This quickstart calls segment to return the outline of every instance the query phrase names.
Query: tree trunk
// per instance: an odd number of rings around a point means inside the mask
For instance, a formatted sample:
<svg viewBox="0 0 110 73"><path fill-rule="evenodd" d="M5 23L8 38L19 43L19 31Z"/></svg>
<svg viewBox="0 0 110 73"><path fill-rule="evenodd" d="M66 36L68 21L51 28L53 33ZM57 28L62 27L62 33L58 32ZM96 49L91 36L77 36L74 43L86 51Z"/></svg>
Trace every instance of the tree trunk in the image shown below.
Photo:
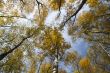
<svg viewBox="0 0 110 73"><path fill-rule="evenodd" d="M55 56L53 69L53 73L58 73L58 51L59 53L58 49L56 49L56 53Z"/></svg>

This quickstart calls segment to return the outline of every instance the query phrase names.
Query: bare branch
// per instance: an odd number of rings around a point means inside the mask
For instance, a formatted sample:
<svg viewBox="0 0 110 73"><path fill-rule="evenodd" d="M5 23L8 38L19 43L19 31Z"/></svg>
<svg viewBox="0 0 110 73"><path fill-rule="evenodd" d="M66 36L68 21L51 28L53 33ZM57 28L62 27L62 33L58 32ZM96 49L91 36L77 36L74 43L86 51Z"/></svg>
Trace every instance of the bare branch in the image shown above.
<svg viewBox="0 0 110 73"><path fill-rule="evenodd" d="M83 7L87 0L83 0L76 12L68 18L65 22L65 23L69 21L67 20L70 20L72 17L77 15L78 13L82 8Z"/></svg>
<svg viewBox="0 0 110 73"><path fill-rule="evenodd" d="M86 2L88 0L82 0L82 1L78 8L73 15L72 15L68 18L67 19L64 23L63 26L65 26L65 25L71 18L75 16L75 18L78 13L82 8Z"/></svg>
<svg viewBox="0 0 110 73"><path fill-rule="evenodd" d="M98 17L109 16L110 16L110 13L105 13L107 14L103 14L96 17Z"/></svg>
<svg viewBox="0 0 110 73"><path fill-rule="evenodd" d="M58 18L60 16L61 12L61 6L62 0L60 0L59 3L59 13L57 17Z"/></svg>
<svg viewBox="0 0 110 73"><path fill-rule="evenodd" d="M43 4L37 0L36 0L38 7L39 15L40 13L40 5L43 6Z"/></svg>
<svg viewBox="0 0 110 73"><path fill-rule="evenodd" d="M21 3L22 1L23 5L25 5L25 4L24 0L20 0Z"/></svg>
<svg viewBox="0 0 110 73"><path fill-rule="evenodd" d="M27 39L33 36L33 34L29 36L22 39L20 43L19 41L19 44L18 44L13 48L7 52L0 54L0 61L6 57L7 55L11 53L16 49Z"/></svg>
<svg viewBox="0 0 110 73"><path fill-rule="evenodd" d="M8 16L3 15L1 16L0 15L0 19L2 17L3 18L21 18L26 19L32 21L32 20L27 18L23 16L12 16L8 15L10 16L6 15Z"/></svg>
<svg viewBox="0 0 110 73"><path fill-rule="evenodd" d="M104 53L108 53L107 54L110 58L110 54L104 47L101 43L98 43L98 45L102 47L102 49L106 52Z"/></svg>

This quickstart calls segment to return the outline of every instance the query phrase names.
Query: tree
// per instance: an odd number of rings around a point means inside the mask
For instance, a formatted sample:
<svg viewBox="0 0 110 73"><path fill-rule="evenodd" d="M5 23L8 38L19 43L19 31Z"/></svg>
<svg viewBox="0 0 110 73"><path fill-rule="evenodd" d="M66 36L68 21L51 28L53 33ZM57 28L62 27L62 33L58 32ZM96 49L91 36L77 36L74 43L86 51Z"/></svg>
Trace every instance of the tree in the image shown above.
<svg viewBox="0 0 110 73"><path fill-rule="evenodd" d="M53 73L58 73L58 69L59 57L63 57L62 56L64 53L65 49L68 49L70 47L69 44L66 43L62 37L60 32L59 32L57 28L52 28L54 29L50 28L48 28L44 30L44 35L42 35L43 37L42 38L42 42L40 48L41 48L46 51L47 50L48 55L54 58L54 64L53 69Z"/></svg>
<svg viewBox="0 0 110 73"><path fill-rule="evenodd" d="M42 73L43 71L54 72L53 70L55 69L55 73L61 72L66 73L66 70L63 70L63 68L59 68L58 66L59 61L63 61L65 64L70 65L70 63L73 67L74 73L87 73L91 71L91 72L95 73L99 72L100 73L108 73L110 72L109 67L110 49L110 42L109 44L110 38L110 24L109 26L110 20L110 1L108 0L5 0L1 0L0 3L0 71L4 73L5 72L16 72L23 73L21 72L32 73L40 72ZM64 53L71 47L69 43L65 42L65 40L62 35L63 28L64 28L67 27L68 31L68 33L73 39L82 38L92 45L89 47L92 49L88 49L88 53L86 57L84 58L78 55L79 54L75 52ZM51 12L53 11L53 12L57 11L59 12L57 15L56 19L60 19L62 15L62 10L65 10L66 14L59 25L58 26L47 26L45 23L46 19ZM42 49L44 53L40 53L44 56L39 59L35 48ZM49 62L44 64L44 60L48 57L49 61ZM88 8L85 10L86 6ZM45 70L44 66L46 66ZM14 63L19 62L16 64ZM54 64L51 63L54 62Z"/></svg>

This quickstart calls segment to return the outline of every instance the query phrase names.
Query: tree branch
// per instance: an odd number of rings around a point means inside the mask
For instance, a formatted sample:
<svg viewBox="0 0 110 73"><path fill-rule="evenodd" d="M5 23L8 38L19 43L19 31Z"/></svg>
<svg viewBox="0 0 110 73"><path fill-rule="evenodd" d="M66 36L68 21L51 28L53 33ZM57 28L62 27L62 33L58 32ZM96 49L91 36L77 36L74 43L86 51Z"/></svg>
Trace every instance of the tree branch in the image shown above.
<svg viewBox="0 0 110 73"><path fill-rule="evenodd" d="M101 43L98 43L99 47L100 45L101 47L110 58L110 54L104 47Z"/></svg>
<svg viewBox="0 0 110 73"><path fill-rule="evenodd" d="M0 54L0 61L6 57L7 55L11 53L16 49L28 38L32 37L33 35L33 34L29 36L22 39L20 43L19 41L19 44L18 44L13 48L7 52Z"/></svg>
<svg viewBox="0 0 110 73"><path fill-rule="evenodd" d="M40 4L42 7L43 4L37 0L36 0L38 7L39 15L40 13Z"/></svg>
<svg viewBox="0 0 110 73"><path fill-rule="evenodd" d="M8 15L10 16L6 15L8 16L3 15L1 16L0 15L0 19L2 17L3 19L3 17L6 18L21 18L26 19L32 21L32 20L27 18L23 16L15 16L11 15L13 16Z"/></svg>
<svg viewBox="0 0 110 73"><path fill-rule="evenodd" d="M22 1L23 5L25 5L25 4L24 0L20 0L21 3Z"/></svg>
<svg viewBox="0 0 110 73"><path fill-rule="evenodd" d="M77 17L76 16L78 13L82 8L86 2L88 0L82 0L82 1L78 8L73 15L72 15L68 18L67 19L64 23L63 26L65 26L65 25L73 16Z"/></svg>
<svg viewBox="0 0 110 73"><path fill-rule="evenodd" d="M57 18L60 16L61 12L61 6L62 0L59 0L59 12Z"/></svg>
<svg viewBox="0 0 110 73"><path fill-rule="evenodd" d="M65 23L69 21L67 20L70 20L72 17L77 15L78 13L82 8L86 2L88 0L83 0L79 7L74 14L69 17L65 22Z"/></svg>

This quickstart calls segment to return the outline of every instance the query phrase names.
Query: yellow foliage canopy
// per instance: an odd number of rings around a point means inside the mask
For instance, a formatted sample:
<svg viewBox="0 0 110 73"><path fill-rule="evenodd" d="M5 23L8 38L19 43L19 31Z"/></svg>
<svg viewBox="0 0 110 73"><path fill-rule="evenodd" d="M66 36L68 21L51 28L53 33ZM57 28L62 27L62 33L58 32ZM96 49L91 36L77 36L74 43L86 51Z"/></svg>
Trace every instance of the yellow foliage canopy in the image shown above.
<svg viewBox="0 0 110 73"><path fill-rule="evenodd" d="M0 0L0 8L3 8L4 6L3 2L4 1Z"/></svg>
<svg viewBox="0 0 110 73"><path fill-rule="evenodd" d="M107 9L108 11L108 6L106 5L100 5L96 11L96 15L104 15L102 14L106 13Z"/></svg>
<svg viewBox="0 0 110 73"><path fill-rule="evenodd" d="M40 14L39 15L35 15L35 19L34 19L36 23L40 26L44 25L45 20L47 15L48 15L48 10L44 7L43 6L41 10L40 8Z"/></svg>
<svg viewBox="0 0 110 73"><path fill-rule="evenodd" d="M10 59L4 64L3 68L5 72L6 73L10 73L15 72L13 73L21 72L19 71L23 69L23 64L22 60L23 56L23 52L20 48L19 50L14 51L12 54Z"/></svg>
<svg viewBox="0 0 110 73"><path fill-rule="evenodd" d="M73 63L73 60L74 62L77 57L76 53L72 52L69 52L67 55L66 59L65 60L67 63L69 63L67 62Z"/></svg>
<svg viewBox="0 0 110 73"><path fill-rule="evenodd" d="M63 5L65 2L65 0L49 0L50 4L50 7L54 10L60 9L58 8Z"/></svg>
<svg viewBox="0 0 110 73"><path fill-rule="evenodd" d="M94 19L94 14L90 12L86 12L82 14L81 14L78 19L78 23L81 24L87 24L93 21Z"/></svg>
<svg viewBox="0 0 110 73"><path fill-rule="evenodd" d="M41 48L44 50L49 50L47 51L51 54L54 54L57 48L58 49L60 50L58 51L64 52L64 50L70 47L70 45L64 41L64 39L61 34L58 30L57 28L51 29L53 28L50 28L46 29L43 35L41 36L43 36L43 40L40 47Z"/></svg>
<svg viewBox="0 0 110 73"><path fill-rule="evenodd" d="M52 69L51 71L52 65L49 63L45 63L47 64L42 64L41 67L40 73L45 73L43 72L48 73L52 73Z"/></svg>
<svg viewBox="0 0 110 73"><path fill-rule="evenodd" d="M98 6L99 2L99 0L87 0L87 4L88 3L90 7L94 7Z"/></svg>
<svg viewBox="0 0 110 73"><path fill-rule="evenodd" d="M88 68L90 65L90 60L87 58L82 58L79 62L80 67L83 68Z"/></svg>
<svg viewBox="0 0 110 73"><path fill-rule="evenodd" d="M77 70L75 70L74 73L81 73Z"/></svg>
<svg viewBox="0 0 110 73"><path fill-rule="evenodd" d="M67 3L72 3L76 0L66 0Z"/></svg>

